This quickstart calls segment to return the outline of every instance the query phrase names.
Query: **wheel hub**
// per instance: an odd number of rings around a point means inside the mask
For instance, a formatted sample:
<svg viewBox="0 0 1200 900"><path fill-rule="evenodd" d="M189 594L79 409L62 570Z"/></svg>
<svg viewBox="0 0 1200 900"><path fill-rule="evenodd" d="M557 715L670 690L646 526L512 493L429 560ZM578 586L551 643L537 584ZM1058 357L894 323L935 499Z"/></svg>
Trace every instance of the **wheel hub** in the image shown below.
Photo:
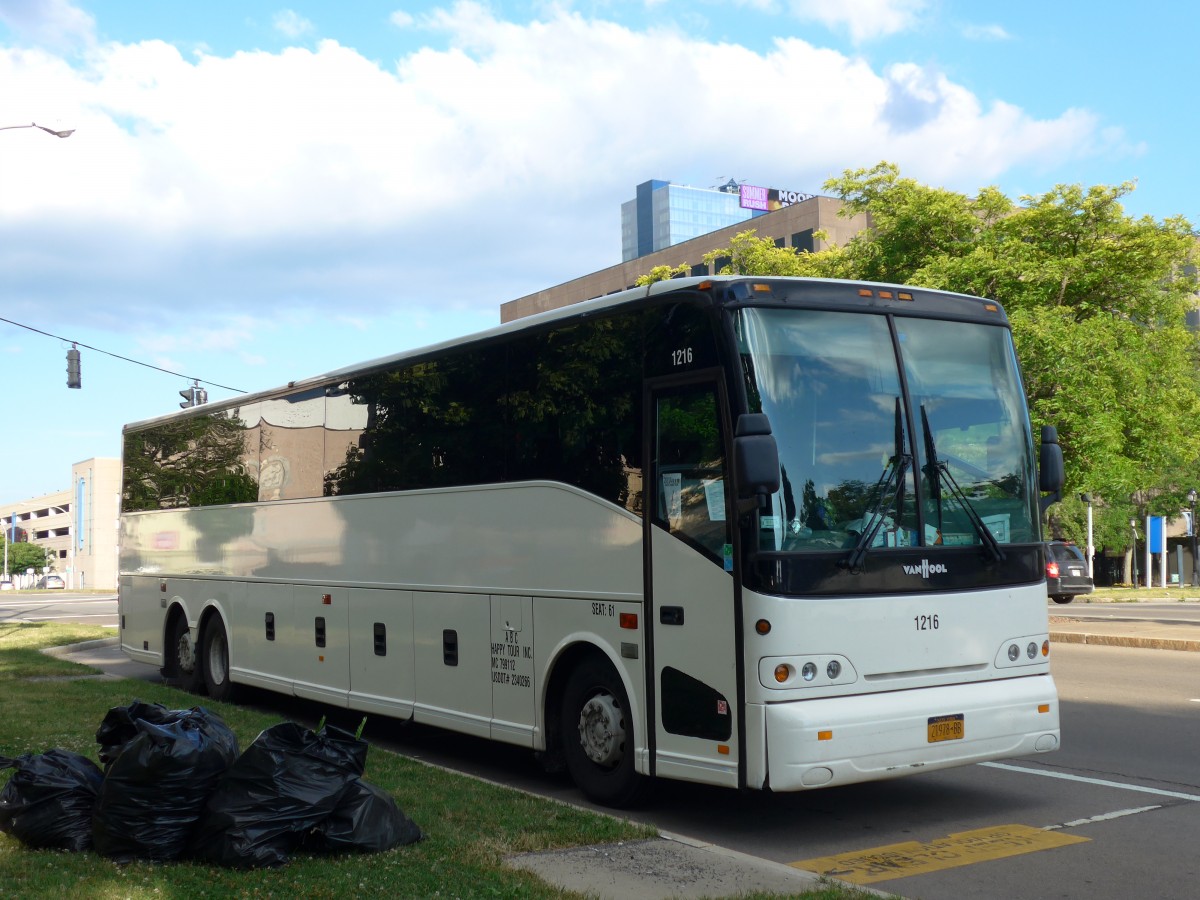
<svg viewBox="0 0 1200 900"><path fill-rule="evenodd" d="M622 758L626 736L623 713L611 694L598 694L587 701L581 710L578 728L582 746L586 755L593 763L603 766L614 766Z"/></svg>
<svg viewBox="0 0 1200 900"><path fill-rule="evenodd" d="M195 650L189 631L185 630L180 636L177 645L176 654L179 667L183 672L190 672L194 671L196 659Z"/></svg>

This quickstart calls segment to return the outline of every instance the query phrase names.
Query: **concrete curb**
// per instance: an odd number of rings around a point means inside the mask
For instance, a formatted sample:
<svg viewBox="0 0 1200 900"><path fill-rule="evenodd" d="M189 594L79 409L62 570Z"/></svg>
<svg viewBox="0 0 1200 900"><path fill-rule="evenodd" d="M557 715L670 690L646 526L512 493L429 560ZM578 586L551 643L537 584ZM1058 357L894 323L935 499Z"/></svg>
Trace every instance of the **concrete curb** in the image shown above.
<svg viewBox="0 0 1200 900"><path fill-rule="evenodd" d="M1157 637L1144 637L1128 635L1103 634L1091 632L1050 631L1051 642L1137 648L1142 649L1169 650L1200 652L1200 641Z"/></svg>
<svg viewBox="0 0 1200 900"><path fill-rule="evenodd" d="M579 892L597 900L699 900L703 898L740 897L752 893L791 896L832 886L856 889L867 895L889 898L899 896L852 885L789 866L683 836L664 832L657 838L522 854L506 858L506 865L532 873L553 886Z"/></svg>
<svg viewBox="0 0 1200 900"><path fill-rule="evenodd" d="M119 638L113 637L80 642L75 644L44 648L40 651L47 655L58 657L105 647L113 646L119 644Z"/></svg>

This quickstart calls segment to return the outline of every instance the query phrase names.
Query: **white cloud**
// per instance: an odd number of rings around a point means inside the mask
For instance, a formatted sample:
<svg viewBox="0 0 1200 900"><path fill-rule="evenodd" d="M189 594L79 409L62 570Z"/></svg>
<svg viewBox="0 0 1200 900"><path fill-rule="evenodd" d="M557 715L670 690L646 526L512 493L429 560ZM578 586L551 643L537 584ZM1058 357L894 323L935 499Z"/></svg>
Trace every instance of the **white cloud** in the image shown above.
<svg viewBox="0 0 1200 900"><path fill-rule="evenodd" d="M311 21L305 18L295 11L290 9L285 9L276 13L273 18L273 27L279 32L289 39L297 39L314 32L314 27Z"/></svg>
<svg viewBox="0 0 1200 900"><path fill-rule="evenodd" d="M910 175L970 191L1011 167L1072 158L1119 144L1084 110L1040 120L1007 103L983 108L978 98L937 71L905 64L877 72L866 62L795 39L780 40L763 54L729 43L711 44L673 30L639 31L561 11L523 26L499 19L485 6L461 2L421 21L444 46L426 46L387 68L332 40L307 48L188 56L161 41L96 46L77 69L48 51L0 49L0 119L19 122L43 115L78 132L62 142L34 131L5 133L5 168L23 173L0 192L0 239L13 315L52 301L96 327L160 331L203 319L215 330L204 339L234 351L248 346L252 326L223 318L236 313L266 327L312 310L362 318L413 307L494 311L501 302L619 262L619 207L647 177L703 181L724 170L809 191L846 168L894 160Z"/></svg>
<svg viewBox="0 0 1200 900"><path fill-rule="evenodd" d="M845 29L856 44L904 31L913 27L928 4L928 0L836 0L791 0L790 6L794 15L803 20L819 22L833 30Z"/></svg>
<svg viewBox="0 0 1200 900"><path fill-rule="evenodd" d="M63 47L79 43L88 44L94 39L95 22L92 16L67 0L3 0L0 4L0 21L28 41L53 47Z"/></svg>
<svg viewBox="0 0 1200 900"><path fill-rule="evenodd" d="M398 28L407 28L413 25L415 21L414 17L410 14L402 10L397 10L390 14L389 21Z"/></svg>
<svg viewBox="0 0 1200 900"><path fill-rule="evenodd" d="M963 37L968 40L983 41L1002 41L1009 40L1013 37L1004 27L998 24L988 24L984 25L970 24L962 28Z"/></svg>

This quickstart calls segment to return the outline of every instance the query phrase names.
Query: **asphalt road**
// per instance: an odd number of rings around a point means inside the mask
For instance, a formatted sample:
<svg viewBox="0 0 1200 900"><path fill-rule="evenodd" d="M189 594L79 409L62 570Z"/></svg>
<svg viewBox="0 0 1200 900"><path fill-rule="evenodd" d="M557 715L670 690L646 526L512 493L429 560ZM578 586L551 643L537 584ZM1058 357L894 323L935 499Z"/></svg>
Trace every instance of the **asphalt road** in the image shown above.
<svg viewBox="0 0 1200 900"><path fill-rule="evenodd" d="M1064 746L1055 754L908 777L894 781L792 794L740 793L680 783L662 782L648 805L629 814L664 830L785 864L844 854L858 855L858 862L842 860L843 871L865 871L863 858L876 861L889 855L879 849L911 841L871 887L924 900L1012 897L1110 898L1195 896L1200 867L1200 764L1200 653L1055 643L1051 656L1060 693ZM484 778L587 806L565 778L544 774L528 751L375 717L368 723L366 736L377 745ZM1159 620L1194 616L1200 604L1139 604L1052 606L1051 613ZM303 721L327 710L255 690L245 700ZM77 603L64 596L53 601L55 616L103 616L104 605L91 598ZM51 607L31 607L19 597L0 597L0 621L15 616L40 619ZM971 850L1017 848L1029 851L995 859ZM1041 849L1042 839L1072 842ZM148 678L157 676L151 667L137 666Z"/></svg>

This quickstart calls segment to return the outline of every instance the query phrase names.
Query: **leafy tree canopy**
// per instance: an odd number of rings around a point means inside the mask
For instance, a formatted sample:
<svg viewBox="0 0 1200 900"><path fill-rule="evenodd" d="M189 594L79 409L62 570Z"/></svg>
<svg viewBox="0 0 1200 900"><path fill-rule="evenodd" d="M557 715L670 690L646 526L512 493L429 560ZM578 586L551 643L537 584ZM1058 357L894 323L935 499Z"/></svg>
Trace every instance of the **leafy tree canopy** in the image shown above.
<svg viewBox="0 0 1200 900"><path fill-rule="evenodd" d="M36 544L24 542L17 542L7 545L8 570L10 574L23 572L28 568L33 567L39 574L42 567L47 566L46 552L44 548ZM5 543L1 538L0 547ZM0 551L1 557L4 551Z"/></svg>

